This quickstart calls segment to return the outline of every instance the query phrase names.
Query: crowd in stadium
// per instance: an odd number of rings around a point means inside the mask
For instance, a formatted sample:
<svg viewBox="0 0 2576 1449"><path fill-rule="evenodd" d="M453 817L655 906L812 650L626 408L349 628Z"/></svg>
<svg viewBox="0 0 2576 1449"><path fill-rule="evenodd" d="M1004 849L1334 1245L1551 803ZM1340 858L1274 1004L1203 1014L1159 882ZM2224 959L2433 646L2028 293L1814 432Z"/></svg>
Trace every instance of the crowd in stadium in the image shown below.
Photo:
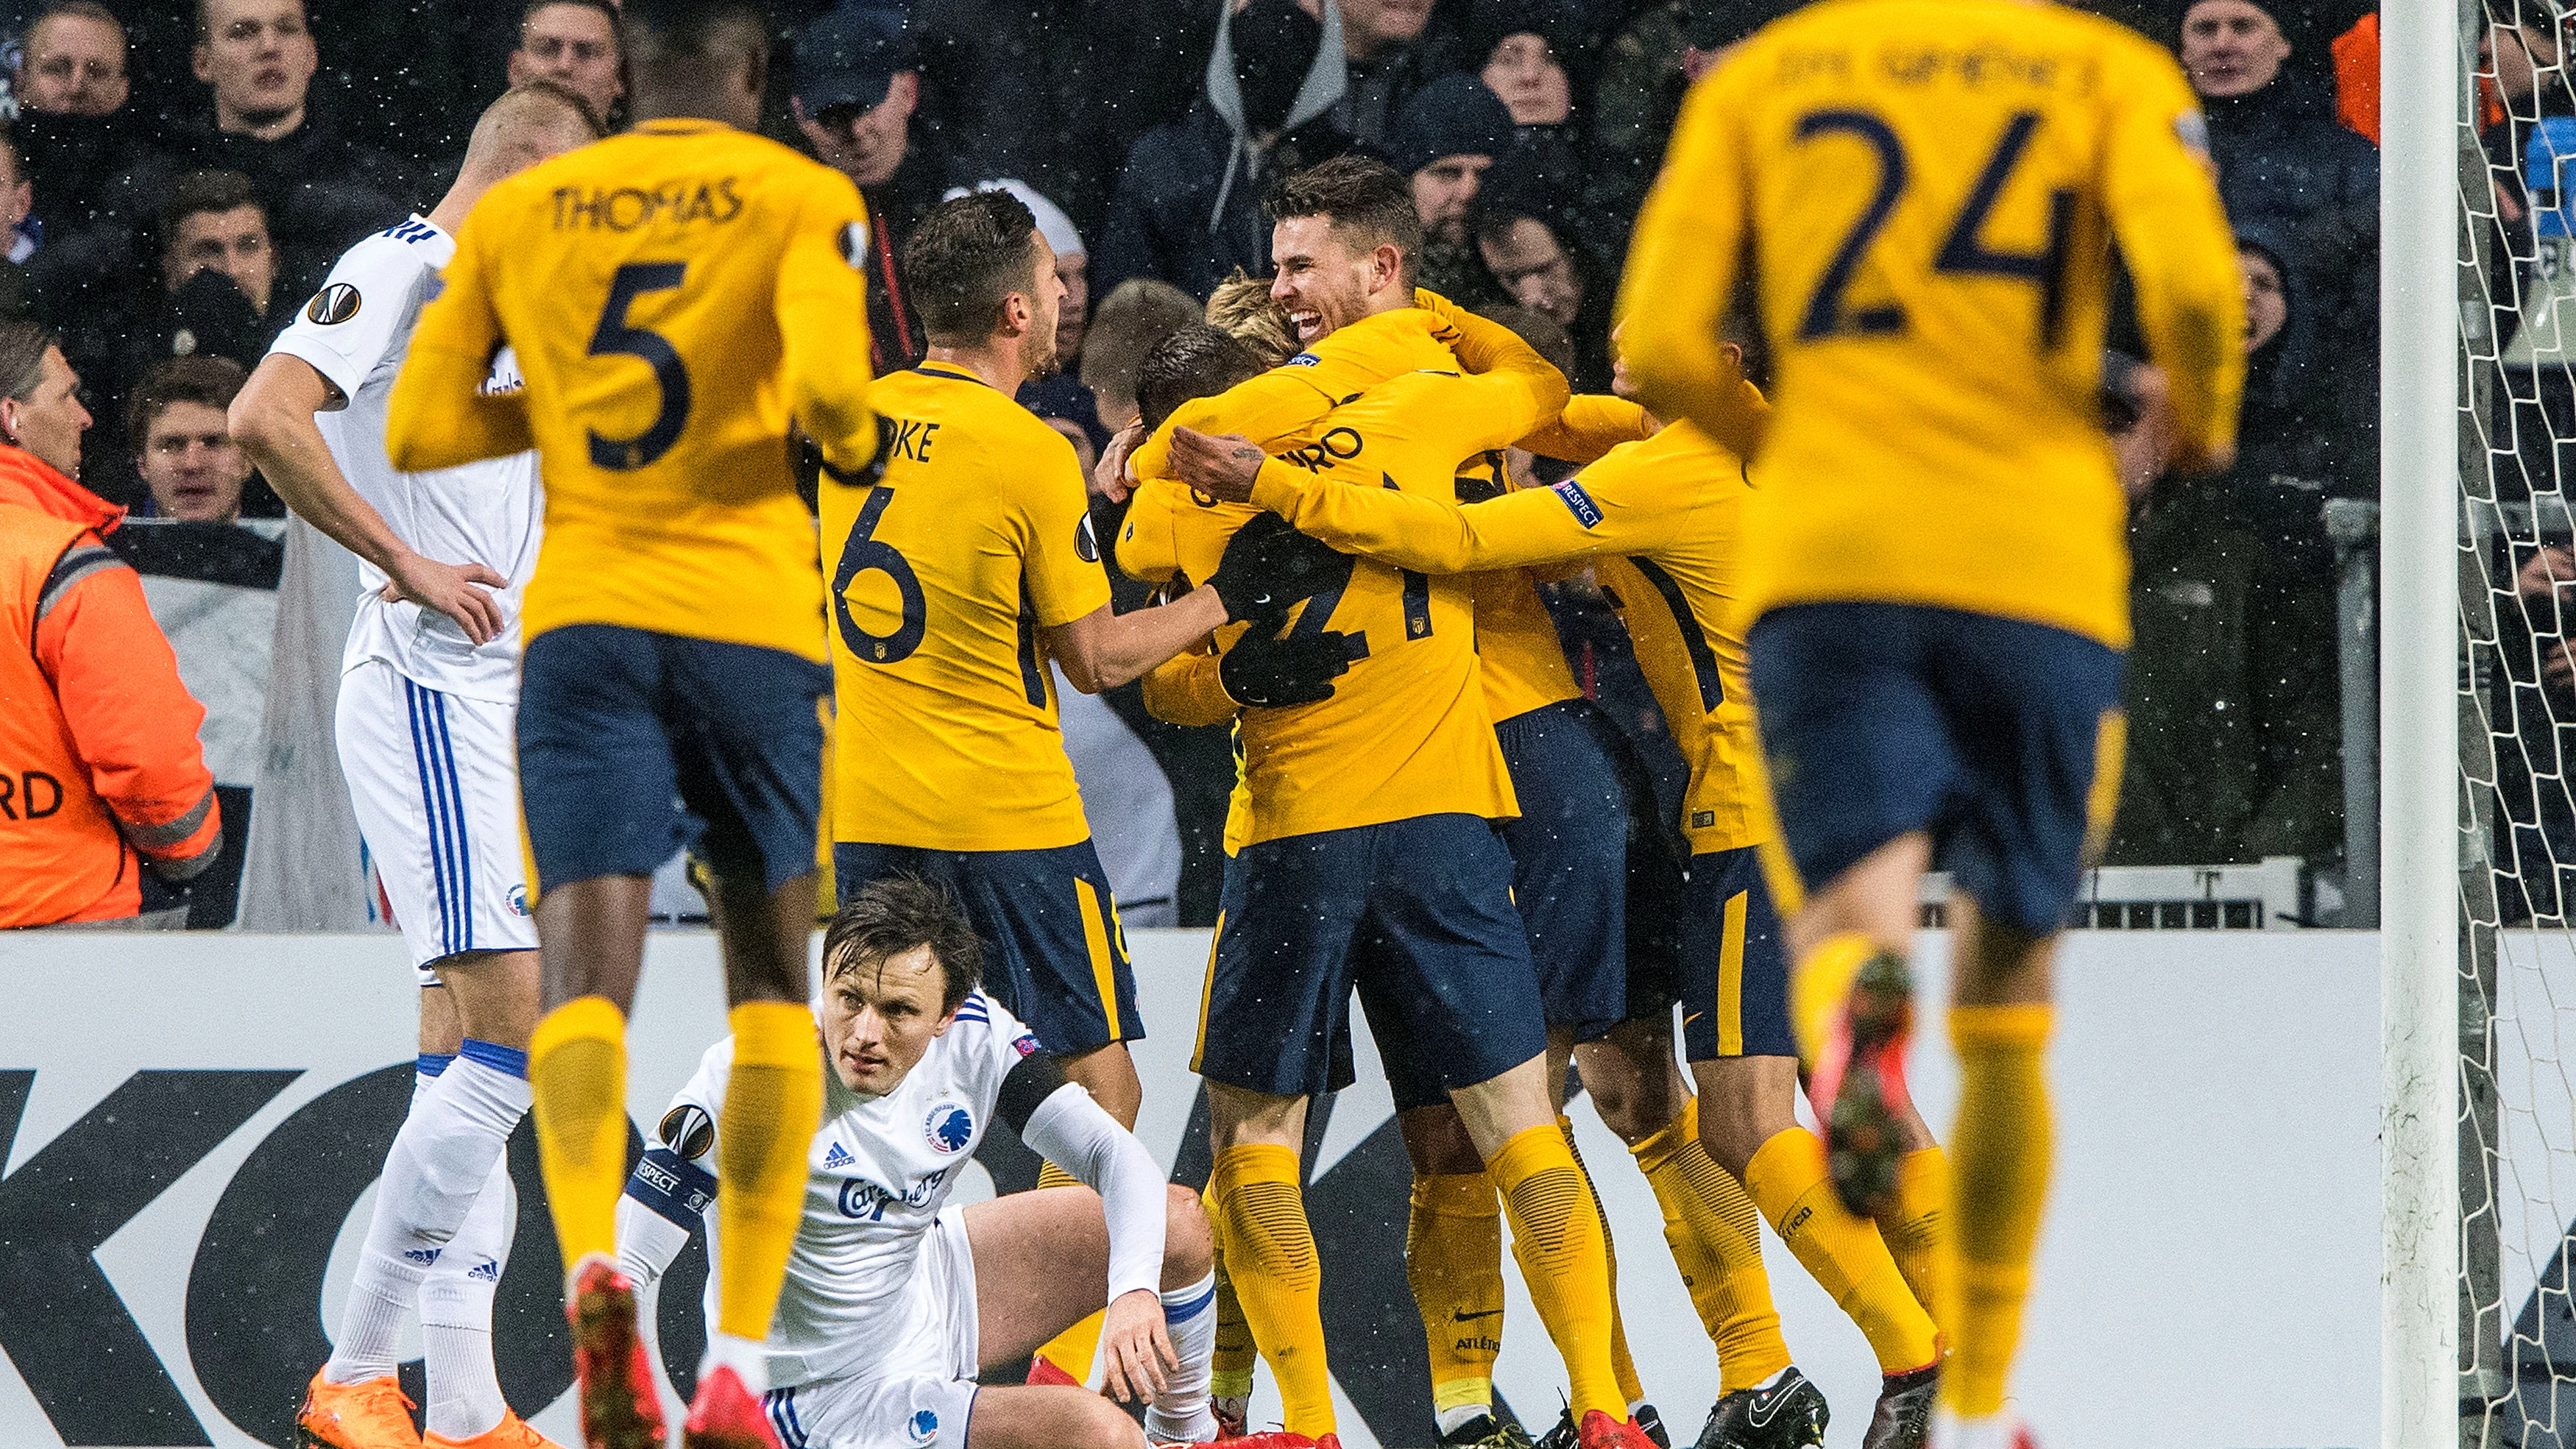
<svg viewBox="0 0 2576 1449"><path fill-rule="evenodd" d="M766 130L852 178L870 210L872 364L881 374L920 358L925 340L897 258L913 223L955 189L1007 180L1038 217L1067 286L1057 375L1029 383L1021 398L1092 460L1134 415L1137 360L1232 273L1267 274L1269 237L1259 199L1273 176L1354 149L1408 173L1427 236L1421 282L1466 307L1520 309L1513 325L1550 337L1579 393L1607 388L1609 313L1631 229L1689 84L1780 4L1746 0L777 0ZM80 381L76 458L49 458L131 516L223 527L285 511L221 423L244 377L349 244L434 202L481 107L514 81L548 76L580 95L615 130L626 92L610 0L347 0L308 15L304 0L58 0L5 15L13 122L0 146L0 316L49 328ZM2130 757L2111 863L2331 862L2343 844L2333 553L2319 506L2376 489L2376 17L2362 5L2100 0L2100 8L2173 46L2202 102L2254 317L2240 461L2217 477L2168 481L2135 509ZM1130 685L1068 728L1094 812L1126 817L1102 837L1146 839L1140 861L1112 864L1131 922L1205 924L1214 916L1219 836L1232 769L1222 729L1162 723ZM1550 603L1583 676L1677 791L1681 770L1598 594L1577 580L1552 587ZM2555 32L2499 26L2492 87L2506 177L2536 79L2558 75ZM275 578L278 546L265 534L223 545L224 575ZM41 367L0 347L0 386L23 405L40 391ZM155 530L125 528L121 549L148 553Z"/></svg>

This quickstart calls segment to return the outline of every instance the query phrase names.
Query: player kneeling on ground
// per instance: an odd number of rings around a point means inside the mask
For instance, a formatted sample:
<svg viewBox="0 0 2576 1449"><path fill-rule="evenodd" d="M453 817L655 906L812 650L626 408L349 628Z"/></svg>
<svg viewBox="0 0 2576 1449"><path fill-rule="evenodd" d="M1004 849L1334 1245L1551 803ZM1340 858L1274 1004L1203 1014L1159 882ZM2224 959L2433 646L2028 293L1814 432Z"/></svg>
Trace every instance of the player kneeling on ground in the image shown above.
<svg viewBox="0 0 2576 1449"><path fill-rule="evenodd" d="M1122 1400L1146 1399L1145 1435L1158 1444L1211 1441L1218 1431L1207 1400L1216 1326L1211 1233L1196 1196L1172 1185L1143 1147L1062 1070L1021 1023L979 991L981 946L957 906L939 889L907 876L870 883L835 918L826 932L820 1018L826 1089L823 1120L810 1145L804 1210L769 1339L769 1420L788 1449L1140 1449L1136 1424L1100 1395L1068 1386L979 1386L978 1371L1028 1354L1108 1301L1102 1336L1108 1390ZM734 1046L716 1044L672 1105L618 1209L619 1259L648 1293L715 1198L716 1128ZM1010 1195L959 1209L945 1205L958 1176L996 1115L1084 1185ZM1278 1433L1231 1441L1248 1449L1303 1449L1311 1440Z"/></svg>

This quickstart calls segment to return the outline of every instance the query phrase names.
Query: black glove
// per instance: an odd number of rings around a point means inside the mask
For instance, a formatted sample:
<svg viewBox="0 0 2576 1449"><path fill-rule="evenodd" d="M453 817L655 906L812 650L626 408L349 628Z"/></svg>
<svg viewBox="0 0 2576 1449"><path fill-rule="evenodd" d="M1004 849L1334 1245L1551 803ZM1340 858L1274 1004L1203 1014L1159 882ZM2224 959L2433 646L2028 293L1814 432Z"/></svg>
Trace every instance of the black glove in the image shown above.
<svg viewBox="0 0 2576 1449"><path fill-rule="evenodd" d="M1265 513L1241 527L1229 542L1216 573L1209 581L1226 607L1228 622L1282 618L1293 604L1349 577L1353 558L1295 530L1279 516Z"/></svg>
<svg viewBox="0 0 2576 1449"><path fill-rule="evenodd" d="M803 447L809 450L816 473L840 485L852 487L868 487L881 482L893 454L896 429L892 419L881 413L875 417L876 447L869 460L855 469L846 471L833 467L823 459L820 447L809 439L804 440ZM793 436L803 440L804 436L800 431Z"/></svg>
<svg viewBox="0 0 2576 1449"><path fill-rule="evenodd" d="M1278 707L1316 703L1333 696L1333 681L1349 668L1348 635L1337 632L1275 637L1258 627L1247 632L1223 655L1219 667L1220 680L1229 697L1246 707Z"/></svg>

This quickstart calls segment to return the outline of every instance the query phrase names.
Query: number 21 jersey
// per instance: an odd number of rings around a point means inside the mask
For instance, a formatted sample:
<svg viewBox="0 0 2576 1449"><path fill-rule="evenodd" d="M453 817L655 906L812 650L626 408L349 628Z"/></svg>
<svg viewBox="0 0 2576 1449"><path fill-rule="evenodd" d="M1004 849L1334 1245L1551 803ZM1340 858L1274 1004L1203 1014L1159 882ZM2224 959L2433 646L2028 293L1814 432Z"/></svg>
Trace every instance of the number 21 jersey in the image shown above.
<svg viewBox="0 0 2576 1449"><path fill-rule="evenodd" d="M481 377L498 345L513 345L525 378L525 424L540 455L547 501L545 542L526 598L526 635L585 622L771 648L822 661L822 601L809 516L796 494L787 440L791 417L844 469L865 463L875 443L866 358L863 281L851 258L864 256L866 227L857 192L845 177L769 140L704 120L660 120L549 160L493 187L461 227L442 295L424 308L408 366L441 386L396 387L394 409L419 408L410 432L467 431L473 400L442 384L449 372Z"/></svg>
<svg viewBox="0 0 2576 1449"><path fill-rule="evenodd" d="M1087 518L1087 489L1070 442L1013 400L962 368L927 362L879 380L870 397L894 430L882 482L871 489L825 488L822 499L822 556L829 596L831 652L838 701L830 820L837 841L965 851L1054 849L1089 838L1071 764L1064 752L1043 633L1106 607L1111 597Z"/></svg>

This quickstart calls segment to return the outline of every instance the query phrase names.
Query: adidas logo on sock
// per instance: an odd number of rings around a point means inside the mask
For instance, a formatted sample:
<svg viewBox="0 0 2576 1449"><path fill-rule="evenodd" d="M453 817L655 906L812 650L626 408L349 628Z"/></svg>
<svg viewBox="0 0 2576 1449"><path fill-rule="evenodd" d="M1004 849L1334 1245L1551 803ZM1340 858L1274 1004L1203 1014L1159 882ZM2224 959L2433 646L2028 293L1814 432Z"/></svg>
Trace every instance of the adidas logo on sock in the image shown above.
<svg viewBox="0 0 2576 1449"><path fill-rule="evenodd" d="M442 1250L437 1248L415 1248L406 1250L402 1254L403 1258L416 1265L427 1267L435 1264Z"/></svg>
<svg viewBox="0 0 2576 1449"><path fill-rule="evenodd" d="M495 1260L488 1258L469 1270L466 1276L469 1280L483 1282L496 1282L500 1274L500 1264Z"/></svg>
<svg viewBox="0 0 2576 1449"><path fill-rule="evenodd" d="M824 1161L824 1168L829 1169L837 1169L851 1165L855 1159L836 1141L829 1145Z"/></svg>

